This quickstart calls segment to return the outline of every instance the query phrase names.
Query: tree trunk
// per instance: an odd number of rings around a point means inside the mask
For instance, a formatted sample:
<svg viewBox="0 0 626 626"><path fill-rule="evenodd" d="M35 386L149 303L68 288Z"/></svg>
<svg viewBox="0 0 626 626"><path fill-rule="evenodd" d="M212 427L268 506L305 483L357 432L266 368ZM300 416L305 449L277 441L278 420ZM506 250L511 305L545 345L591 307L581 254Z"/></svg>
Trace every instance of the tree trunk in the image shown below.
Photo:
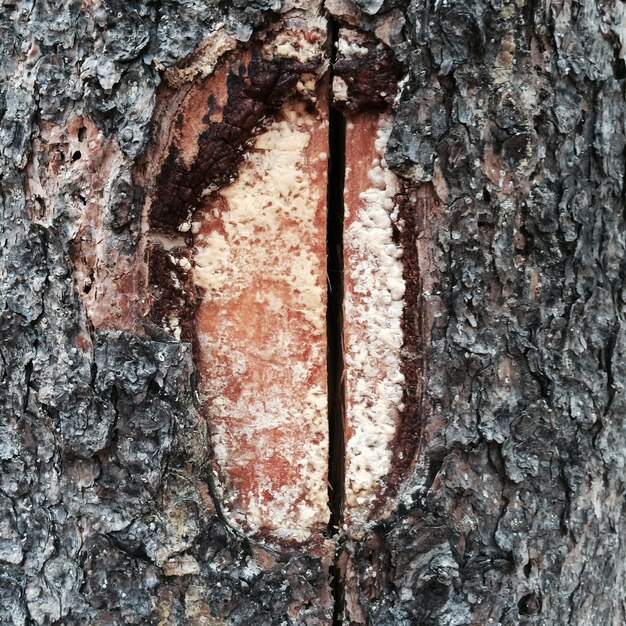
<svg viewBox="0 0 626 626"><path fill-rule="evenodd" d="M220 2L5 1L0 10L0 204L2 208L0 492L0 624L52 624L481 626L485 624L626 624L625 428L626 326L624 319L626 15L622 1L526 0L361 0ZM220 315L186 269L200 266L197 235L220 231L207 208L218 190L254 172L253 153L278 119L296 133L303 118L313 120L307 145L330 150L328 205L362 202L368 162L394 187L393 243L402 251L402 314L392 323L401 328L402 403L389 398L387 437L366 452L350 434L361 429L353 362L360 349L375 350L365 337L368 321L346 320L345 401L336 401L343 387L341 354L330 368L331 434L291 424L305 470L285 466L281 479L312 507L280 517L271 498L254 520L240 474L215 441L220 417L206 403L213 379L211 360L226 358L227 383L240 384L227 348L216 357L199 328ZM347 214L344 236L327 234L346 266L346 300L358 291L348 269L366 259ZM370 492L357 480L359 460L383 450L389 463L372 474ZM314 475L330 454L331 511L317 507L327 488ZM307 239L313 257L324 260L323 225ZM308 184L326 193L325 154ZM383 159L372 147L383 124L389 124ZM329 439L329 453L306 447L312 437ZM382 353L371 361L378 370L396 363ZM330 321L331 353L343 342ZM342 303L335 301L328 306L340 318ZM294 371L297 350L287 353ZM330 137L321 134L330 115ZM345 173L332 171L345 158Z"/></svg>

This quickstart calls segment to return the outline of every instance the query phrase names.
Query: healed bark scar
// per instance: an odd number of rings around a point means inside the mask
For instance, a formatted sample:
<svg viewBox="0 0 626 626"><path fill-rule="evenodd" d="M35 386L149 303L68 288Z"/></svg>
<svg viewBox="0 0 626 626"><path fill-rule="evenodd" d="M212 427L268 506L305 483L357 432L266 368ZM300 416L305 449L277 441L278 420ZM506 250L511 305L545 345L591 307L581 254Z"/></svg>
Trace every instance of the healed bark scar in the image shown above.
<svg viewBox="0 0 626 626"><path fill-rule="evenodd" d="M345 207L345 218L328 220L329 228L342 230L344 265L332 268L344 276L345 301L329 310L345 320L329 346L345 355L345 392L341 428L343 441L331 445L345 471L332 471L344 484L333 484L334 525L346 521L348 531L358 535L367 524L392 514L400 485L415 461L420 441L424 327L420 315L420 267L414 229L419 202L387 165L384 157L392 125L390 107L401 71L390 49L370 36L348 29L339 29L330 77L324 30L300 23L297 28L280 28L227 55L209 76L202 75L196 82L165 85L158 100L154 145L145 160L144 180L148 191L144 215L145 243L152 323L178 339L193 342L221 503L229 520L249 534L289 543L321 539L328 531L329 509L327 488L329 455L327 330L338 321L326 319L326 241L342 241L342 234L327 233L326 206ZM345 152L345 177L336 169L342 157L336 152L334 182L327 193L329 146ZM342 136L329 139L329 107L347 123L331 127Z"/></svg>

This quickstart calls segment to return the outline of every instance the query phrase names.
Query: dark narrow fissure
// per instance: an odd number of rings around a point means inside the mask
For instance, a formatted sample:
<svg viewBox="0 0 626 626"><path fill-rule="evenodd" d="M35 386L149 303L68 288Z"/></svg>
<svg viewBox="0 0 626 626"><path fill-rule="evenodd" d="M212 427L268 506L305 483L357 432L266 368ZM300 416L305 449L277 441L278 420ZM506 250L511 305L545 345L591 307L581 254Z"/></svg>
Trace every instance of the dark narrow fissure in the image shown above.
<svg viewBox="0 0 626 626"><path fill-rule="evenodd" d="M345 120L342 113L332 107L332 94L330 94L329 121L329 151L327 193L327 262L328 284L327 325L328 349L328 394L329 444L329 504L331 512L330 523L331 532L336 532L342 520L342 512L344 485L344 396L343 373L343 340L342 336L343 316L343 236L344 202L343 194L345 163Z"/></svg>
<svg viewBox="0 0 626 626"><path fill-rule="evenodd" d="M332 69L335 61L338 24L331 20L329 29L331 52L331 65L329 81L329 151L327 189L327 274L328 278L327 331L329 454L328 480L329 484L328 492L330 512L329 531L331 535L337 534L342 524L344 491L345 455L344 412L345 407L344 388L343 325L343 232L344 210L345 146L345 117L332 104ZM341 574L336 560L330 571L334 606L333 625L341 625L343 610L343 588Z"/></svg>

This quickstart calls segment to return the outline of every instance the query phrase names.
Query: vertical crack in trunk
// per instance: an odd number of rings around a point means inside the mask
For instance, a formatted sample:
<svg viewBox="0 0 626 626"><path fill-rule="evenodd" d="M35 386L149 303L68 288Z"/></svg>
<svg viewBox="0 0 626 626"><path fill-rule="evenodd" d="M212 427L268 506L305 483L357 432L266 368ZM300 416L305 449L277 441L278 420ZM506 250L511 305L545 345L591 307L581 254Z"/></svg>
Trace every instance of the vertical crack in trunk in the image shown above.
<svg viewBox="0 0 626 626"><path fill-rule="evenodd" d="M343 505L345 485L345 438L344 425L345 403L343 337L343 237L346 122L343 114L333 106L332 75L336 54L336 44L339 28L337 23L330 19L329 26L331 57L329 88L329 150L327 192L327 258L328 288L327 321L328 353L328 410L329 432L329 500L330 514L329 529L331 534L336 534L340 529L343 517ZM334 601L333 625L341 625L343 612L343 592L342 577L338 563L339 545L336 559L330 571L332 578L331 584Z"/></svg>
<svg viewBox="0 0 626 626"><path fill-rule="evenodd" d="M331 511L330 524L331 532L335 532L341 524L343 510L345 443L344 439L343 324L343 241L344 201L343 193L345 170L345 119L341 112L332 107L332 92L329 97L329 151L327 193L327 261L328 283L327 325L328 347L328 392L329 442L329 503ZM331 24L333 57L337 31L337 24ZM330 83L332 91L332 74Z"/></svg>

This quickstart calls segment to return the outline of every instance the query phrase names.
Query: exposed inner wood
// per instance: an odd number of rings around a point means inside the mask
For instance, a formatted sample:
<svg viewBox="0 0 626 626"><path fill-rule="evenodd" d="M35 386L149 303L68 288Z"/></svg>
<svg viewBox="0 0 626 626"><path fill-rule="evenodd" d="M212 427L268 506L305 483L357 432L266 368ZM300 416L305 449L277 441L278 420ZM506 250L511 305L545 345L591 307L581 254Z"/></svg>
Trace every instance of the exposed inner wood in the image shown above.
<svg viewBox="0 0 626 626"><path fill-rule="evenodd" d="M402 262L403 251L393 234L398 227L398 209L395 202L399 182L386 165L384 154L391 126L390 115L361 112L347 117L346 148L344 259L344 322L346 409L345 424L345 521L355 532L374 516L380 517L392 503L383 501L386 477L390 473L393 456L392 444L403 412L403 382L401 352L403 343L402 322L405 287Z"/></svg>
<svg viewBox="0 0 626 626"><path fill-rule="evenodd" d="M402 368L404 292L401 240L398 229L398 182L383 159L392 119L386 112L395 75L389 50L357 32L335 29L336 51L332 58L335 111L330 112L322 30L300 31L298 25L228 57L209 75L188 86L173 85L162 103L156 158L149 160L148 175L155 182L144 224L149 231L148 255L153 299L151 315L156 324L178 339L193 341L220 501L229 521L251 535L302 542L343 525L353 533L392 510L388 478L399 463L395 440L402 425L404 375ZM374 80L372 63L381 70L381 86L360 89Z"/></svg>
<svg viewBox="0 0 626 626"><path fill-rule="evenodd" d="M250 532L265 531L284 539L302 540L325 529L329 518L327 491L328 445L326 359L326 206L325 187L328 147L327 101L321 87L315 109L301 102L287 102L279 116L257 138L235 180L207 202L195 216L200 224L195 243L194 283L205 292L196 314L200 364L215 463L223 486L223 504L231 519Z"/></svg>

